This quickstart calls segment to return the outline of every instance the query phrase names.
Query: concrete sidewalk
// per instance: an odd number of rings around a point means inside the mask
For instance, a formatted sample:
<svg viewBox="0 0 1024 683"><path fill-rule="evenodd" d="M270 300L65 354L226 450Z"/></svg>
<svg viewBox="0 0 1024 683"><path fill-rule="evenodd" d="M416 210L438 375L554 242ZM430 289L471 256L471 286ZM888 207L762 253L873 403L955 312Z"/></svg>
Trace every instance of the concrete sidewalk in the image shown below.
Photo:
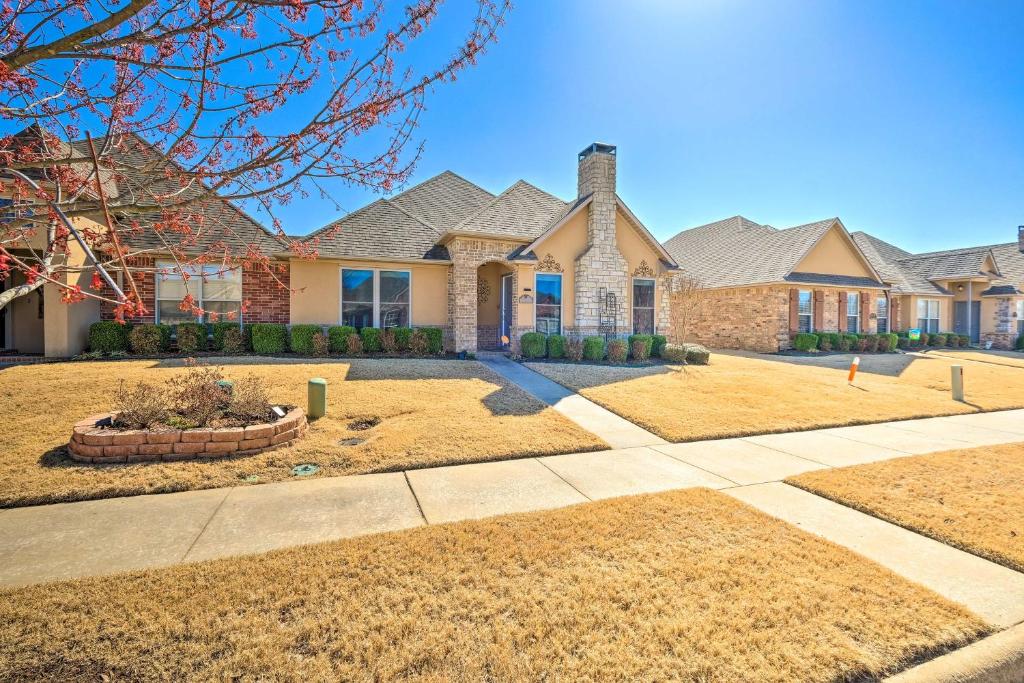
<svg viewBox="0 0 1024 683"><path fill-rule="evenodd" d="M800 472L899 457L910 454L1024 440L1024 410L1020 410L682 444L669 444L378 474L293 481L259 485L0 510L0 585L17 585L176 564L182 562L246 554L428 524L558 507L603 498L699 486L723 490L775 482Z"/></svg>

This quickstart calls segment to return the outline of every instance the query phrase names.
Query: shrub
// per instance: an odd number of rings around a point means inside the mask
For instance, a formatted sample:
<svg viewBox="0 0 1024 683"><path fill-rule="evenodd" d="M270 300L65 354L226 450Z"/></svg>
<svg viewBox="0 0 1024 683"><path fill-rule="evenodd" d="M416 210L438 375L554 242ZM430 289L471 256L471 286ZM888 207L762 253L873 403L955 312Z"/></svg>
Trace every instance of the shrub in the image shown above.
<svg viewBox="0 0 1024 683"><path fill-rule="evenodd" d="M685 356L687 364L706 365L710 362L710 351L704 346L697 344L685 344L686 356Z"/></svg>
<svg viewBox="0 0 1024 683"><path fill-rule="evenodd" d="M633 353L633 349L636 341L640 341L644 344L645 352L641 360L645 360L651 356L653 351L653 336L644 334L635 334L628 337L628 347L631 353ZM634 352L634 357L637 357Z"/></svg>
<svg viewBox="0 0 1024 683"><path fill-rule="evenodd" d="M130 325L113 321L102 321L91 324L89 331L89 347L91 351L104 353L119 352L126 352L129 348Z"/></svg>
<svg viewBox="0 0 1024 683"><path fill-rule="evenodd" d="M421 328L428 341L427 354L434 355L439 355L443 353L443 333L440 328L430 327L425 328Z"/></svg>
<svg viewBox="0 0 1024 683"><path fill-rule="evenodd" d="M415 329L410 338L410 352L417 356L423 356L427 355L430 347L430 341L424 329Z"/></svg>
<svg viewBox="0 0 1024 683"><path fill-rule="evenodd" d="M368 327L363 327L359 333L362 339L362 343L363 351L367 353L376 353L382 351L381 333L380 329Z"/></svg>
<svg viewBox="0 0 1024 683"><path fill-rule="evenodd" d="M864 343L864 350L868 352L876 352L878 349L878 345L879 339L877 334L867 334L862 336Z"/></svg>
<svg viewBox="0 0 1024 683"><path fill-rule="evenodd" d="M662 335L653 335L652 340L651 357L660 357L663 349L667 342L667 338Z"/></svg>
<svg viewBox="0 0 1024 683"><path fill-rule="evenodd" d="M628 356L628 346L625 340L617 339L613 339L607 344L608 361L615 363L622 363L626 361Z"/></svg>
<svg viewBox="0 0 1024 683"><path fill-rule="evenodd" d="M793 337L792 344L795 349L801 351L810 351L816 349L818 345L819 339L818 335L807 333L798 333Z"/></svg>
<svg viewBox="0 0 1024 683"><path fill-rule="evenodd" d="M1024 334L1021 334L1017 339L1015 345L1016 350L1024 350Z"/></svg>
<svg viewBox="0 0 1024 683"><path fill-rule="evenodd" d="M361 334L351 334L346 339L346 346L345 351L350 355L358 356L362 354L364 349L363 338Z"/></svg>
<svg viewBox="0 0 1024 683"><path fill-rule="evenodd" d="M839 351L846 352L851 350L852 342L850 338L846 335L839 335L838 344L834 348Z"/></svg>
<svg viewBox="0 0 1024 683"><path fill-rule="evenodd" d="M522 355L527 358L543 358L546 354L546 348L547 338L543 334L535 332L529 332L523 334L520 339L520 344Z"/></svg>
<svg viewBox="0 0 1024 683"><path fill-rule="evenodd" d="M571 361L578 362L583 359L584 349L583 340L578 337L572 337L565 340L565 356Z"/></svg>
<svg viewBox="0 0 1024 683"><path fill-rule="evenodd" d="M832 338L828 335L819 335L818 344L818 348L820 351L827 352L832 350Z"/></svg>
<svg viewBox="0 0 1024 683"><path fill-rule="evenodd" d="M965 335L959 335L958 339L960 347L968 347L970 344L970 340L969 336Z"/></svg>
<svg viewBox="0 0 1024 683"><path fill-rule="evenodd" d="M879 351L886 352L894 352L897 348L898 336L893 333L885 333L879 335ZM883 342L884 340L886 343L886 348L882 348Z"/></svg>
<svg viewBox="0 0 1024 683"><path fill-rule="evenodd" d="M315 334L322 333L322 327L318 325L308 324L297 324L291 326L290 335L290 346L292 351L300 354L311 355L314 351L313 338Z"/></svg>
<svg viewBox="0 0 1024 683"><path fill-rule="evenodd" d="M180 353L188 354L206 350L207 346L207 330L205 325L201 323L188 322L186 323L179 323L176 327L177 346Z"/></svg>
<svg viewBox="0 0 1024 683"><path fill-rule="evenodd" d="M412 333L412 329L407 327L396 327L394 328L390 328L394 336L397 351L405 351L409 350Z"/></svg>
<svg viewBox="0 0 1024 683"><path fill-rule="evenodd" d="M382 349L384 353L393 354L397 352L397 342L393 330L395 328L385 328L380 335Z"/></svg>
<svg viewBox="0 0 1024 683"><path fill-rule="evenodd" d="M173 376L168 383L170 400L173 412L180 418L176 426L183 427L207 427L215 419L220 417L231 401L231 395L219 386L218 382L224 379L219 369L205 366L192 366L184 374Z"/></svg>
<svg viewBox="0 0 1024 683"><path fill-rule="evenodd" d="M258 323L252 326L252 345L254 353L263 354L269 354L282 353L288 351L288 331L286 326L282 324Z"/></svg>
<svg viewBox="0 0 1024 683"><path fill-rule="evenodd" d="M831 350L838 350L840 346L841 335L837 333L824 333L818 332L819 340L819 349L826 350L821 348L824 342Z"/></svg>
<svg viewBox="0 0 1024 683"><path fill-rule="evenodd" d="M238 353L247 350L251 350L251 325L242 325L238 322L227 321L215 322L210 326L211 332L210 347L212 350ZM239 337L242 341L241 347L233 349L226 348L225 337L231 329L239 332Z"/></svg>
<svg viewBox="0 0 1024 683"><path fill-rule="evenodd" d="M638 361L645 361L649 359L649 348L647 343L643 340L637 339L632 342L630 349L631 354L634 359Z"/></svg>
<svg viewBox="0 0 1024 683"><path fill-rule="evenodd" d="M168 417L167 401L164 390L141 381L127 388L121 380L114 402L114 410L118 412L114 425L121 428L130 429L145 429L163 423Z"/></svg>
<svg viewBox="0 0 1024 683"><path fill-rule="evenodd" d="M921 332L919 340L917 346L928 346L930 341L930 334L923 332Z"/></svg>
<svg viewBox="0 0 1024 683"><path fill-rule="evenodd" d="M548 357L554 359L560 359L565 357L565 337L561 335L550 335L547 340L547 345Z"/></svg>
<svg viewBox="0 0 1024 683"><path fill-rule="evenodd" d="M684 346L675 344L666 344L662 351L662 358L670 362L677 363L686 363L686 349Z"/></svg>
<svg viewBox="0 0 1024 683"><path fill-rule="evenodd" d="M349 336L356 334L356 329L351 326L344 325L342 326L330 326L328 329L329 351L333 353L346 353L348 346L347 342Z"/></svg>
<svg viewBox="0 0 1024 683"><path fill-rule="evenodd" d="M605 353L605 340L599 336L589 336L584 338L583 343L583 357L588 360L593 361L599 361L604 359Z"/></svg>
<svg viewBox="0 0 1024 683"><path fill-rule="evenodd" d="M170 345L171 337L171 327L161 324L141 324L133 327L129 333L129 343L132 353L150 355L167 351Z"/></svg>
<svg viewBox="0 0 1024 683"><path fill-rule="evenodd" d="M902 349L906 349L911 348L911 342L908 337L904 336L897 336L897 348Z"/></svg>
<svg viewBox="0 0 1024 683"><path fill-rule="evenodd" d="M329 355L329 341L327 335L321 331L314 333L312 340L313 349L312 354L316 357L325 357Z"/></svg>
<svg viewBox="0 0 1024 683"><path fill-rule="evenodd" d="M947 344L947 333L939 333L930 336L930 345L937 347L945 347ZM956 344L954 341L954 347Z"/></svg>
<svg viewBox="0 0 1024 683"><path fill-rule="evenodd" d="M224 329L221 336L221 350L226 353L235 354L244 352L250 350L243 333L243 328L239 328L237 325Z"/></svg>
<svg viewBox="0 0 1024 683"><path fill-rule="evenodd" d="M261 380L252 374L234 382L230 398L226 411L230 415L250 424L271 422L273 418L269 398L265 386ZM324 339L324 348L326 348L326 337L322 332L318 335Z"/></svg>

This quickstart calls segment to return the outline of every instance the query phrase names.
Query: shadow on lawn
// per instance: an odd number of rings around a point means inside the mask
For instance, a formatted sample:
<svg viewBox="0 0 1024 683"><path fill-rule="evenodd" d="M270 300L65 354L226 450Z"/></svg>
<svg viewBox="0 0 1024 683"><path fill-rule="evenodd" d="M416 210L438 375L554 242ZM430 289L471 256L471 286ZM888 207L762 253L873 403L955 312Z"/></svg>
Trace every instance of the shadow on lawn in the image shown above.
<svg viewBox="0 0 1024 683"><path fill-rule="evenodd" d="M915 362L935 362L936 359L900 353L872 354L843 353L805 356L801 355L767 354L738 350L714 350L713 354L727 355L798 366L805 366L839 370L848 370L854 358L860 356L859 373L886 376L898 378Z"/></svg>

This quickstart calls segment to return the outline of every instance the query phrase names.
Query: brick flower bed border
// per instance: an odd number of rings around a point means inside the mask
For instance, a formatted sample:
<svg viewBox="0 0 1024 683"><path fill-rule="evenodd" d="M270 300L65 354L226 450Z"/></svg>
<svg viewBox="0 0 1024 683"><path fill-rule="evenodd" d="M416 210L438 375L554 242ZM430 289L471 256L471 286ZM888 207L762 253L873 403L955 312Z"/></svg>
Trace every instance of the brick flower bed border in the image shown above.
<svg viewBox="0 0 1024 683"><path fill-rule="evenodd" d="M76 423L68 448L69 456L75 461L98 464L131 463L153 461L174 461L251 455L289 445L306 433L308 426L304 411L296 406L283 417L272 423L258 424L245 427L148 430L121 430L97 427L98 422L114 416L110 413L96 415Z"/></svg>

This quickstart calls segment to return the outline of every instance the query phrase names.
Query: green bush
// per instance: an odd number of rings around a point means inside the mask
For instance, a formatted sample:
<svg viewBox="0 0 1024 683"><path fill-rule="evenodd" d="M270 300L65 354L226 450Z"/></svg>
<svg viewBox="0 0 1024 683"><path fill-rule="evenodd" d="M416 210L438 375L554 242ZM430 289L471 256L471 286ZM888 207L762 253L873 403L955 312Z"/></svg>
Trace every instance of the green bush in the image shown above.
<svg viewBox="0 0 1024 683"><path fill-rule="evenodd" d="M1024 334L1021 334L1017 339L1015 345L1016 350L1024 350Z"/></svg>
<svg viewBox="0 0 1024 683"><path fill-rule="evenodd" d="M363 352L368 353L377 353L382 351L382 331L376 328L364 327L359 332L361 339Z"/></svg>
<svg viewBox="0 0 1024 683"><path fill-rule="evenodd" d="M274 354L288 352L288 329L284 324L257 323L252 326L252 343L253 351L258 354Z"/></svg>
<svg viewBox="0 0 1024 683"><path fill-rule="evenodd" d="M330 326L328 329L329 348L331 353L346 353L348 348L347 341L349 336L357 333L355 327L344 325L342 326Z"/></svg>
<svg viewBox="0 0 1024 683"><path fill-rule="evenodd" d="M959 335L958 339L960 347L966 347L970 346L970 340L969 336L965 335Z"/></svg>
<svg viewBox="0 0 1024 683"><path fill-rule="evenodd" d="M675 363L686 363L686 349L684 346L675 344L666 344L662 350L662 358L667 361Z"/></svg>
<svg viewBox="0 0 1024 683"><path fill-rule="evenodd" d="M608 342L607 348L608 360L613 363L622 363L627 360L629 347L626 341L619 339L614 339Z"/></svg>
<svg viewBox="0 0 1024 683"><path fill-rule="evenodd" d="M523 334L520 339L520 344L522 355L527 358L543 358L546 354L546 346L547 338L543 334L535 332L529 332Z"/></svg>
<svg viewBox="0 0 1024 683"><path fill-rule="evenodd" d="M565 344L566 340L564 336L560 335L550 335L547 340L547 347L548 357L552 359L560 359L565 357Z"/></svg>
<svg viewBox="0 0 1024 683"><path fill-rule="evenodd" d="M396 327L391 329L394 335L395 343L398 351L405 351L409 350L412 333L412 329L407 327Z"/></svg>
<svg viewBox="0 0 1024 683"><path fill-rule="evenodd" d="M251 350L251 325L241 325L236 321L222 321L210 324L211 335L210 348L216 351L232 351L229 349L225 348L225 333L229 330L238 330L242 339L242 348L231 352L239 352L245 350Z"/></svg>
<svg viewBox="0 0 1024 683"><path fill-rule="evenodd" d="M792 344L795 349L801 351L809 351L817 349L819 341L819 337L817 335L808 333L798 333L793 337Z"/></svg>
<svg viewBox="0 0 1024 683"><path fill-rule="evenodd" d="M705 365L709 364L710 358L710 351L704 346L697 344L683 344L686 351L686 361L688 364L701 365Z"/></svg>
<svg viewBox="0 0 1024 683"><path fill-rule="evenodd" d="M878 348L879 339L877 334L866 334L861 336L861 338L864 344L864 351L869 352L877 352Z"/></svg>
<svg viewBox="0 0 1024 683"><path fill-rule="evenodd" d="M595 361L603 360L605 356L605 339L599 336L589 336L584 338L583 343L583 356L586 360Z"/></svg>
<svg viewBox="0 0 1024 683"><path fill-rule="evenodd" d="M892 352L896 350L898 346L899 337L895 334L891 333L883 333L878 335L878 352Z"/></svg>
<svg viewBox="0 0 1024 683"><path fill-rule="evenodd" d="M643 340L638 340L633 341L629 349L631 356L637 361L647 361L650 357L649 352L649 348Z"/></svg>
<svg viewBox="0 0 1024 683"><path fill-rule="evenodd" d="M169 349L171 340L171 326L160 324L141 324L133 327L129 333L129 344L132 353L148 355L165 352Z"/></svg>
<svg viewBox="0 0 1024 683"><path fill-rule="evenodd" d="M91 351L104 353L119 352L127 352L129 348L129 335L132 327L127 324L114 321L102 321L91 324L89 331L89 347Z"/></svg>
<svg viewBox="0 0 1024 683"><path fill-rule="evenodd" d="M652 340L651 357L661 357L662 350L667 342L667 338L662 335L653 335Z"/></svg>
<svg viewBox="0 0 1024 683"><path fill-rule="evenodd" d="M439 328L431 327L420 328L427 340L427 353L430 355L439 355L443 353L443 331Z"/></svg>
<svg viewBox="0 0 1024 683"><path fill-rule="evenodd" d="M201 323L188 322L176 324L176 331L177 345L179 352L187 354L206 350L207 346L207 330L206 325Z"/></svg>
<svg viewBox="0 0 1024 683"><path fill-rule="evenodd" d="M935 347L945 347L947 344L947 334L943 333L939 333L930 336L930 344Z"/></svg>
<svg viewBox="0 0 1024 683"><path fill-rule="evenodd" d="M830 350L838 350L841 344L841 335L837 333L818 332L819 342L819 349L821 349L823 343L828 346Z"/></svg>
<svg viewBox="0 0 1024 683"><path fill-rule="evenodd" d="M651 356L653 352L653 336L645 334L635 334L628 337L628 348L631 353L636 341L640 341L644 344L646 351L644 358L638 360L645 360Z"/></svg>
<svg viewBox="0 0 1024 683"><path fill-rule="evenodd" d="M322 332L322 327L319 325L307 324L296 324L291 326L290 335L290 346L292 351L299 354L312 355L314 352L314 335Z"/></svg>
<svg viewBox="0 0 1024 683"><path fill-rule="evenodd" d="M842 352L846 352L851 350L853 342L851 340L847 335L839 335L838 342L832 349Z"/></svg>

